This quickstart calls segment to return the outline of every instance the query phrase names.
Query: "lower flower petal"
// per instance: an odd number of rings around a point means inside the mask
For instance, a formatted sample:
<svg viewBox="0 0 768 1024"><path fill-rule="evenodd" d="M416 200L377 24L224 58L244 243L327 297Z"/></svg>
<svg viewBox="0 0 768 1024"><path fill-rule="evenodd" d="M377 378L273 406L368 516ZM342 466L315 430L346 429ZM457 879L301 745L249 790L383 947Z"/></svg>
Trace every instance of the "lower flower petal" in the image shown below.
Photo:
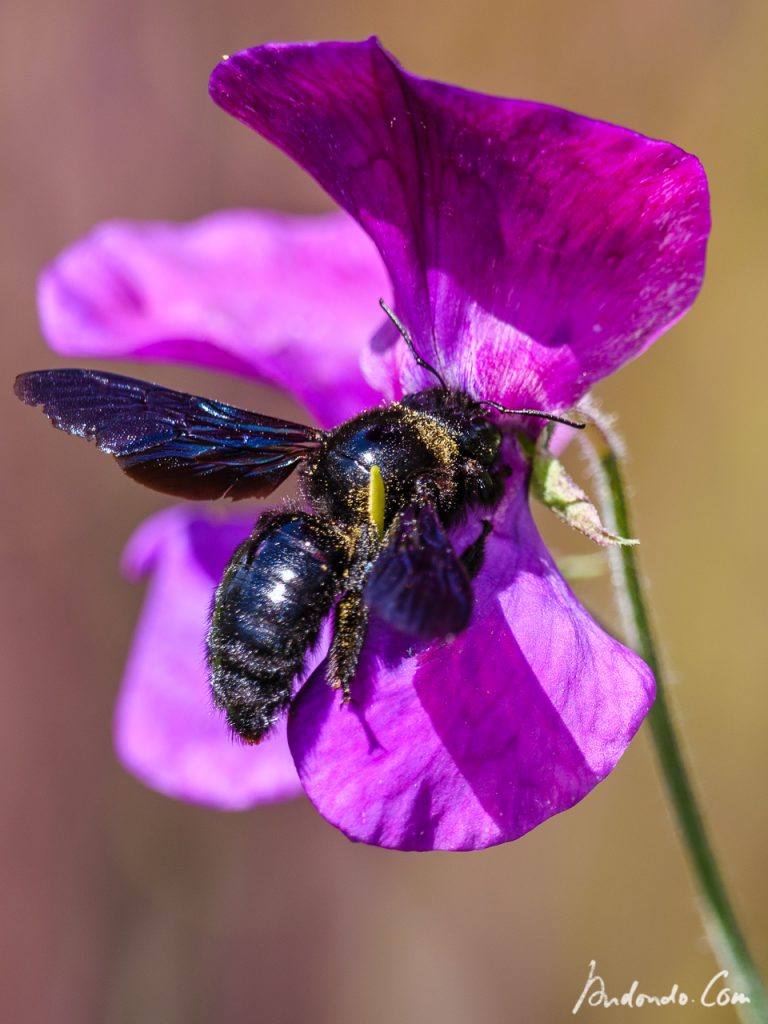
<svg viewBox="0 0 768 1024"><path fill-rule="evenodd" d="M103 225L62 253L42 275L38 289L42 328L51 348L64 355L180 362L242 374L280 386L302 402L323 426L333 426L379 401L379 395L364 380L358 364L361 352L381 321L378 299L391 291L383 264L371 241L350 217L340 214L298 217L255 211L225 211L188 224L111 222Z"/></svg>
<svg viewBox="0 0 768 1024"><path fill-rule="evenodd" d="M182 800L233 810L293 796L301 790L287 743L284 722L259 747L247 746L233 738L222 713L213 708L209 690L204 643L212 594L236 545L251 531L252 519L215 520L195 509L176 507L150 518L136 531L125 552L124 569L130 577L151 575L151 582L134 641L116 711L115 738L118 754L126 767L152 788Z"/></svg>
<svg viewBox="0 0 768 1024"><path fill-rule="evenodd" d="M613 769L649 708L654 697L654 677L642 661L599 627L572 594L543 545L529 512L525 487L519 478L517 489L500 512L487 545L484 567L475 583L476 605L472 625L450 643L415 648L380 623L372 622L351 705L341 708L337 694L324 685L322 665L295 701L289 724L289 740L304 789L323 815L354 840L405 850L476 849L515 839L553 815L574 805Z"/></svg>

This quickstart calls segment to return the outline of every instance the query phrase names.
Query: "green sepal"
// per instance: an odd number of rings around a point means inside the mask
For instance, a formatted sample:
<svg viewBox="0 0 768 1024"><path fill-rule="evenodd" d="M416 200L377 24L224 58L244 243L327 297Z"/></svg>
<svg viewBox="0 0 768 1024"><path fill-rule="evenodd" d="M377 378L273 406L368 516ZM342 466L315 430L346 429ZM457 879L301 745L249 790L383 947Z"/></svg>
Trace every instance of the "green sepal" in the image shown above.
<svg viewBox="0 0 768 1024"><path fill-rule="evenodd" d="M640 543L637 539L621 537L604 528L597 509L589 497L569 475L560 461L539 444L533 446L531 459L532 471L532 488L534 496L566 524L601 546L619 545L624 547Z"/></svg>

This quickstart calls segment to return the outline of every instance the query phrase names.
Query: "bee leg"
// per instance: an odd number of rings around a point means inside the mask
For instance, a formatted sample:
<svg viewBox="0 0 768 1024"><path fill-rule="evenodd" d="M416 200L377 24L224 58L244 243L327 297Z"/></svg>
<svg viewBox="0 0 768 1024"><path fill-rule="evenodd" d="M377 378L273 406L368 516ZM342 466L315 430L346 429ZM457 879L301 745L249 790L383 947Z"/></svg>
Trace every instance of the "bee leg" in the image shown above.
<svg viewBox="0 0 768 1024"><path fill-rule="evenodd" d="M485 542L488 535L492 530L492 525L490 520L482 520L482 529L479 537L468 546L461 556L461 560L470 578L473 579L481 569L483 563L485 550Z"/></svg>
<svg viewBox="0 0 768 1024"><path fill-rule="evenodd" d="M351 701L350 685L357 669L359 658L367 627L368 613L360 592L356 590L348 592L341 597L335 609L333 638L329 654L328 682L334 688L340 688L343 694L342 702L346 704Z"/></svg>

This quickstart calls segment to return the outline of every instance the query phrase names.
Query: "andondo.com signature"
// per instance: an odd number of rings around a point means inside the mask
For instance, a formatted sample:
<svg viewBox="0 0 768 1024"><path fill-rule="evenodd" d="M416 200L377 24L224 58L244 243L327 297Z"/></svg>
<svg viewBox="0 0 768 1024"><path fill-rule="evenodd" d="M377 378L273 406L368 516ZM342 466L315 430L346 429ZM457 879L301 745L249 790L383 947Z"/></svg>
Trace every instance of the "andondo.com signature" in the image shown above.
<svg viewBox="0 0 768 1024"><path fill-rule="evenodd" d="M725 969L720 971L710 978L699 994L692 996L680 989L679 984L673 983L668 992L661 994L653 994L641 991L639 981L634 980L624 992L616 995L610 993L602 976L597 973L595 960L589 962L589 973L585 984L581 993L573 1006L572 1013L577 1014L583 1006L608 1008L613 1007L638 1008L652 1006L683 1006L694 1004L709 1008L749 1004L750 1000L747 995L734 989L728 985L729 972Z"/></svg>

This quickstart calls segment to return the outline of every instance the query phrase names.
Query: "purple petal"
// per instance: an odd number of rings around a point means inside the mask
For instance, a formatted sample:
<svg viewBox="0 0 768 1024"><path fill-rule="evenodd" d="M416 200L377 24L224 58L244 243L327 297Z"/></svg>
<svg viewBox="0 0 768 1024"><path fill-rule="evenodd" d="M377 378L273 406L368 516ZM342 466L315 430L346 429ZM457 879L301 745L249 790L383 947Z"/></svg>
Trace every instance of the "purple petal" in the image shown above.
<svg viewBox="0 0 768 1024"><path fill-rule="evenodd" d="M698 160L675 147L611 125L541 104L490 97L412 76L372 39L365 42L269 45L245 51L220 62L211 78L211 92L215 102L286 151L362 224L379 248L393 280L397 308L423 357L435 364L452 386L511 405L556 408L572 405L595 382L641 352L690 307L702 283L709 218L706 179ZM400 345L368 358L366 373L393 398L435 384Z"/></svg>
<svg viewBox="0 0 768 1024"><path fill-rule="evenodd" d="M364 380L358 363L365 344L382 321L377 299L391 290L384 267L372 243L351 219L342 214L296 217L250 211L228 211L187 224L107 222L67 250L43 273L38 291L42 328L52 348L63 355L184 362L245 375L280 386L300 400L324 426L332 426L380 400Z"/></svg>
<svg viewBox="0 0 768 1024"><path fill-rule="evenodd" d="M355 840L402 849L477 849L514 839L583 798L614 767L653 701L653 675L637 656L605 633L578 603L551 561L531 518L520 469L516 485L489 538L484 566L475 584L476 604L472 625L450 643L409 650L410 640L396 637L380 623L372 623L360 671L353 686L353 706L340 707L338 695L324 684L322 665L295 701L289 724L289 740L304 789L323 815Z"/></svg>
<svg viewBox="0 0 768 1024"><path fill-rule="evenodd" d="M301 791L287 743L285 724L256 748L234 740L221 713L213 708L209 691L204 649L209 608L215 586L236 545L249 533L253 522L245 519L216 520L193 509L176 507L151 517L139 528L130 541L124 556L125 573L134 578L151 574L151 582L126 670L116 713L115 729L116 747L125 766L148 785L172 797L225 809L237 809L293 796Z"/></svg>

